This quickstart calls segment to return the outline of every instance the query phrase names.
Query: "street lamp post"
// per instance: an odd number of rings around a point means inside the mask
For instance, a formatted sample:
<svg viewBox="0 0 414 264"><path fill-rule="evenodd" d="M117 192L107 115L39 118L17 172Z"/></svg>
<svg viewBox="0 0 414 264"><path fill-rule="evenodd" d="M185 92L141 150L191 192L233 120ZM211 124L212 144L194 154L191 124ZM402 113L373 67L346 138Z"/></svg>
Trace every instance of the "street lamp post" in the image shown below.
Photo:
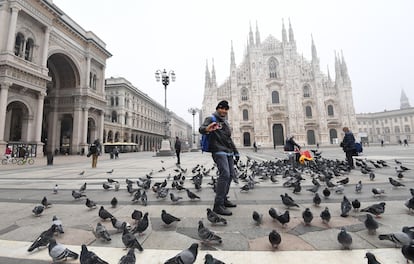
<svg viewBox="0 0 414 264"><path fill-rule="evenodd" d="M188 109L188 111L191 115L192 113L193 119L193 144L192 148L195 149L197 149L196 144L196 138L195 121L195 114L199 112L200 110L197 108L192 108Z"/></svg>
<svg viewBox="0 0 414 264"><path fill-rule="evenodd" d="M161 80L164 87L165 93L164 115L164 137L161 143L161 147L159 151L158 153L157 151L157 156L169 156L173 155L170 144L169 140L168 129L168 123L169 123L167 115L167 87L169 84L171 79L172 82L176 81L175 80L175 74L173 70L171 70L167 73L168 72L164 69L163 71L159 70L156 71L155 74L156 81L158 82Z"/></svg>

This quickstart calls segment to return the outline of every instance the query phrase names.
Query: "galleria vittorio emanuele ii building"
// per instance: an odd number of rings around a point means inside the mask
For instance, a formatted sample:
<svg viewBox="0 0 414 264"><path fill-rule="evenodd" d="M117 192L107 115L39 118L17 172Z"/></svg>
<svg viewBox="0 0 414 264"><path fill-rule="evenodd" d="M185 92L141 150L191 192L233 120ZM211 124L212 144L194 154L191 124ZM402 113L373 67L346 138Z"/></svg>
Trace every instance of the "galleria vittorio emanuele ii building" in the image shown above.
<svg viewBox="0 0 414 264"><path fill-rule="evenodd" d="M293 29L289 20L289 27L287 31L282 21L282 42L270 35L262 41L257 24L255 35L250 27L249 40L242 62L236 65L232 42L230 54L229 76L222 84L217 85L214 64L211 69L207 66L205 76L205 86L201 118L203 119L212 113L220 100L228 100L230 105L229 116L229 121L233 129L233 136L236 146L252 146L254 141L264 147L272 147L284 144L285 138L289 135L294 135L297 143L309 145L335 143L342 138L341 134L343 126L348 126L358 132L352 93L352 86L343 53L335 53L335 72L332 79L329 73L325 74L321 70L316 47L312 38L310 47L312 52L312 57L309 61L301 55L297 48Z"/></svg>

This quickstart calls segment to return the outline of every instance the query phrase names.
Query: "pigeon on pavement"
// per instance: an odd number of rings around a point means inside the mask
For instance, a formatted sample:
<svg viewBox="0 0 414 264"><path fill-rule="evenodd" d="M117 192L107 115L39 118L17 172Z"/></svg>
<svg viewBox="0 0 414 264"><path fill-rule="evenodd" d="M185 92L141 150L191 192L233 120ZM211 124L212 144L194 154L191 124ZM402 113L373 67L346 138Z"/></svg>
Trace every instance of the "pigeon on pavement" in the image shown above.
<svg viewBox="0 0 414 264"><path fill-rule="evenodd" d="M41 202L41 203L45 208L46 209L51 205L52 205L50 202L49 203L46 197L47 196L44 196Z"/></svg>
<svg viewBox="0 0 414 264"><path fill-rule="evenodd" d="M164 264L193 264L195 261L197 257L198 251L198 245L197 243L193 243L189 248L182 251L175 256L165 261Z"/></svg>
<svg viewBox="0 0 414 264"><path fill-rule="evenodd" d="M362 209L361 208L361 212L368 212L378 217L382 214L383 214L385 210L385 207L386 203L384 202L380 202L382 203L374 204L366 208Z"/></svg>
<svg viewBox="0 0 414 264"><path fill-rule="evenodd" d="M117 206L118 202L118 201L116 197L113 197L110 202L112 207L115 208Z"/></svg>
<svg viewBox="0 0 414 264"><path fill-rule="evenodd" d="M339 216L343 217L347 217L350 210L351 210L352 206L350 202L345 195L343 198L343 201L341 203L341 215Z"/></svg>
<svg viewBox="0 0 414 264"><path fill-rule="evenodd" d="M201 199L199 196L192 192L188 189L186 189L187 194L190 199L193 200L197 199Z"/></svg>
<svg viewBox="0 0 414 264"><path fill-rule="evenodd" d="M140 235L142 235L144 231L148 228L149 224L148 213L147 211L142 218L143 219L140 219L135 227L132 231L133 234L138 233Z"/></svg>
<svg viewBox="0 0 414 264"><path fill-rule="evenodd" d="M401 251L403 255L407 260L407 264L409 260L413 262L414 260L414 244L413 242L409 244L411 245L404 245L401 250Z"/></svg>
<svg viewBox="0 0 414 264"><path fill-rule="evenodd" d="M331 215L329 211L328 207L324 207L326 208L321 212L320 216L323 222L323 223L328 224L331 218Z"/></svg>
<svg viewBox="0 0 414 264"><path fill-rule="evenodd" d="M163 209L161 214L161 218L165 225L167 225L167 226L174 222L179 221L180 221L180 218L178 218L168 213Z"/></svg>
<svg viewBox="0 0 414 264"><path fill-rule="evenodd" d="M263 215L258 213L257 211L253 211L252 216L252 217L254 221L257 225L260 225L262 222Z"/></svg>
<svg viewBox="0 0 414 264"><path fill-rule="evenodd" d="M77 200L81 198L82 197L86 197L86 195L81 193L82 192L80 192L73 190L72 191L72 197Z"/></svg>
<svg viewBox="0 0 414 264"><path fill-rule="evenodd" d="M310 225L310 224L313 219L313 214L310 210L310 208L306 208L304 212L303 210L302 217L304 221L305 225Z"/></svg>
<svg viewBox="0 0 414 264"><path fill-rule="evenodd" d="M125 222L123 228L122 241L126 248L136 248L140 251L144 251L142 247L134 235L128 231Z"/></svg>
<svg viewBox="0 0 414 264"><path fill-rule="evenodd" d="M113 215L108 212L103 206L101 206L99 211L98 214L100 218L104 220L109 219L113 217Z"/></svg>
<svg viewBox="0 0 414 264"><path fill-rule="evenodd" d="M36 239L28 249L29 252L32 252L34 249L42 247L46 247L49 243L50 239L52 238L56 228L56 226L52 225L50 228L42 232Z"/></svg>
<svg viewBox="0 0 414 264"><path fill-rule="evenodd" d="M63 261L69 258L77 259L79 256L78 254L65 247L65 246L61 244L56 242L55 238L51 238L48 246L49 256L52 258L53 262L59 261Z"/></svg>
<svg viewBox="0 0 414 264"><path fill-rule="evenodd" d="M132 219L136 220L134 221L137 222L140 220L141 220L141 219L143 215L142 211L134 209L133 213L131 215Z"/></svg>
<svg viewBox="0 0 414 264"><path fill-rule="evenodd" d="M394 243L396 247L401 247L405 245L409 245L411 243L412 239L407 233L403 232L395 232L393 233L385 234L381 234L378 236L379 240L388 240Z"/></svg>
<svg viewBox="0 0 414 264"><path fill-rule="evenodd" d="M34 207L32 211L33 215L36 216L40 216L43 212L45 207L42 205L38 205Z"/></svg>
<svg viewBox="0 0 414 264"><path fill-rule="evenodd" d="M62 222L61 220L56 217L58 216L53 216L52 220L52 224L56 226L56 231L60 233L61 234L65 233L64 232Z"/></svg>
<svg viewBox="0 0 414 264"><path fill-rule="evenodd" d="M83 193L83 191L84 193L87 187L87 183L85 182L86 183L82 184L79 190L79 192Z"/></svg>
<svg viewBox="0 0 414 264"><path fill-rule="evenodd" d="M131 248L126 255L122 256L118 264L135 264L136 262L136 258L134 250L134 248Z"/></svg>
<svg viewBox="0 0 414 264"><path fill-rule="evenodd" d="M367 252L365 256L366 259L367 257L368 263L369 264L381 264L376 258L374 254L369 252Z"/></svg>
<svg viewBox="0 0 414 264"><path fill-rule="evenodd" d="M222 243L222 238L214 233L214 232L205 227L202 221L200 220L198 223L198 235L203 242L205 242L210 243L210 242Z"/></svg>
<svg viewBox="0 0 414 264"><path fill-rule="evenodd" d="M344 227L342 227L340 232L337 237L338 242L341 244L344 249L350 249L350 247L352 243L352 238L350 234L348 233Z"/></svg>
<svg viewBox="0 0 414 264"><path fill-rule="evenodd" d="M204 258L205 260L204 264L225 264L225 263L215 258L210 254L206 254Z"/></svg>
<svg viewBox="0 0 414 264"><path fill-rule="evenodd" d="M105 261L99 257L93 252L88 250L87 246L84 244L82 244L81 247L80 260L80 264L107 264L109 263Z"/></svg>
<svg viewBox="0 0 414 264"><path fill-rule="evenodd" d="M208 221L210 221L213 225L216 224L221 223L225 225L227 225L227 220L224 218L220 216L214 212L209 208L207 208L207 217Z"/></svg>
<svg viewBox="0 0 414 264"><path fill-rule="evenodd" d="M272 230L269 234L268 236L269 240L269 241L271 244L272 248L278 248L278 247L281 242L281 237L279 233L276 230Z"/></svg>
<svg viewBox="0 0 414 264"><path fill-rule="evenodd" d="M110 235L105 226L98 222L94 233L95 237L106 241L111 241L111 239Z"/></svg>
<svg viewBox="0 0 414 264"><path fill-rule="evenodd" d="M360 201L357 199L356 199L351 202L353 203L351 203L354 210L354 211L358 211L360 209L361 205Z"/></svg>
<svg viewBox="0 0 414 264"><path fill-rule="evenodd" d="M96 203L88 198L87 197L85 204L89 209L95 209L97 207Z"/></svg>
<svg viewBox="0 0 414 264"><path fill-rule="evenodd" d="M366 229L367 227L368 233L368 234L373 235L376 233L376 229L378 229L379 225L377 221L371 216L373 215L367 214L366 215L366 220L364 222Z"/></svg>

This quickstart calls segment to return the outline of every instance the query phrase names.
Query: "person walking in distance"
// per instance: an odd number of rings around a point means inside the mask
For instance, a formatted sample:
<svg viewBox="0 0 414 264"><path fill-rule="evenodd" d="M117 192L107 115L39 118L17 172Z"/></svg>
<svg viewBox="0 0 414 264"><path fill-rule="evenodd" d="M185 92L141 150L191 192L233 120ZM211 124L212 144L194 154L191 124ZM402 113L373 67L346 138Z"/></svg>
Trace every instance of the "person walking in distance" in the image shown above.
<svg viewBox="0 0 414 264"><path fill-rule="evenodd" d="M175 144L174 146L177 158L177 163L175 164L180 165L180 158L181 146L181 142L178 136L176 138Z"/></svg>
<svg viewBox="0 0 414 264"><path fill-rule="evenodd" d="M91 145L89 149L89 152L87 156L92 156L92 168L96 168L97 164L98 156L100 155L101 147L99 139L96 139Z"/></svg>
<svg viewBox="0 0 414 264"><path fill-rule="evenodd" d="M208 152L212 152L212 157L217 166L219 174L216 187L216 193L213 210L216 213L222 215L232 215L232 212L227 208L236 206L235 204L228 200L228 194L232 180L235 176L234 161L238 162L239 158L239 153L231 137L231 131L230 126L226 118L229 110L229 103L224 100L219 102L213 115L216 122L213 122L213 117L211 116L207 117L199 128L199 132L202 134L209 134L209 143Z"/></svg>
<svg viewBox="0 0 414 264"><path fill-rule="evenodd" d="M345 133L342 143L341 141L341 146L346 155L346 159L348 163L348 170L356 168L354 166L353 156L356 152L355 139L353 134L349 129L348 127L344 127L343 130L344 134Z"/></svg>

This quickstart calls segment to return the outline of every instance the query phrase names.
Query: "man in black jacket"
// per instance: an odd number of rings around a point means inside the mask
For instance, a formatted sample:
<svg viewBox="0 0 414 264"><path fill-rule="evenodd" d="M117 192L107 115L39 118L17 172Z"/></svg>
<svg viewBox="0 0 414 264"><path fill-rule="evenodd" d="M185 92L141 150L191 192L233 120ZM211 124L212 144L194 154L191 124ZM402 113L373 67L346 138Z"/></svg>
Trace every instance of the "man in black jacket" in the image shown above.
<svg viewBox="0 0 414 264"><path fill-rule="evenodd" d="M176 140L174 146L177 158L177 163L175 164L180 165L180 159L181 145L181 141L180 141L178 136L177 135Z"/></svg>
<svg viewBox="0 0 414 264"><path fill-rule="evenodd" d="M229 109L229 105L227 101L224 100L219 102L216 108L216 112L212 114L215 116L216 122L214 122L211 116L207 117L199 129L200 134L210 134L209 139L209 147L208 152L212 152L212 157L217 166L219 173L216 188L216 193L213 210L215 213L223 215L232 215L231 211L226 208L231 207L236 207L236 205L229 201L227 196L230 186L232 180L235 176L234 165L234 160L239 161L239 154L235 145L231 138L231 130L228 122L226 118Z"/></svg>
<svg viewBox="0 0 414 264"><path fill-rule="evenodd" d="M341 141L341 146L346 155L346 158L348 165L349 170L355 168L354 165L353 157L352 157L356 152L355 139L353 134L349 129L348 127L344 127L343 130L344 134L345 133L342 143Z"/></svg>

